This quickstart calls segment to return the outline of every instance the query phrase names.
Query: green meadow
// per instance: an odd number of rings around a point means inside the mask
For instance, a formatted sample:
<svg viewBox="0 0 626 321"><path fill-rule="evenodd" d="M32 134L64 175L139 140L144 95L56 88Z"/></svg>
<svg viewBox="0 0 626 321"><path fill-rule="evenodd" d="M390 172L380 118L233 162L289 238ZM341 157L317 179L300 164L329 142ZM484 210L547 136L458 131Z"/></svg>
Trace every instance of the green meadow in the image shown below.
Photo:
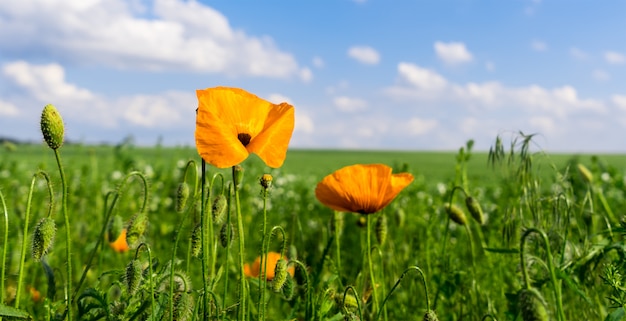
<svg viewBox="0 0 626 321"><path fill-rule="evenodd" d="M194 147L141 147L126 143L115 146L66 145L58 149L68 191L65 209L63 205L63 184L54 153L44 144L3 146L0 155L0 188L8 224L0 229L3 259L4 290L0 299L0 315L3 319L62 320L266 320L623 320L626 295L622 275L626 269L624 238L626 155L559 154L532 150L520 139L520 144L502 145L490 151L472 151L470 146L459 146L462 151L439 152L289 149L284 166L272 170L253 154L242 165L244 172L239 194L242 225L238 227L233 195L231 171L207 166L204 198L200 192L200 159ZM409 172L416 178L382 212L365 216L351 213L336 213L317 201L314 191L319 181L342 166L381 163L392 167L394 173ZM266 247L272 252L282 252L293 269L285 285L275 288L276 281L241 275L241 263L250 264L261 254L263 213L267 215ZM110 245L122 226L129 230L140 219L147 220L134 248L117 253ZM38 261L32 257L43 217L50 217L56 226L53 241ZM220 194L229 199L225 217L215 218L213 204ZM258 180L266 173L273 175L272 185L266 195ZM196 231L203 219L211 221L203 240ZM192 192L182 201L178 188L184 180ZM479 204L480 213L465 204L470 196ZM370 229L373 239L368 243L366 229ZM239 243L245 235L245 246L242 252ZM71 250L71 261L67 256L68 239ZM240 293L246 293L244 308ZM112 222L120 221L117 231Z"/></svg>

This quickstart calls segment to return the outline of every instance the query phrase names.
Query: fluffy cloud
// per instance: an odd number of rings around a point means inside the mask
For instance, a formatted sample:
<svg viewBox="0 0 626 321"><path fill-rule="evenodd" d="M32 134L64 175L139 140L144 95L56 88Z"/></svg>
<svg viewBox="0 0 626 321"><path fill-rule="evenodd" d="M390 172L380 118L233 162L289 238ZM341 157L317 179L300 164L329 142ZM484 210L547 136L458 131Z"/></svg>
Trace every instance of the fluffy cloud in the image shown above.
<svg viewBox="0 0 626 321"><path fill-rule="evenodd" d="M18 115L18 110L16 106L8 102L6 102L0 101L0 115L5 116L14 116Z"/></svg>
<svg viewBox="0 0 626 321"><path fill-rule="evenodd" d="M531 42L531 47L534 51L541 52L546 51L548 48L547 44L544 42L539 40L535 40Z"/></svg>
<svg viewBox="0 0 626 321"><path fill-rule="evenodd" d="M471 62L473 58L472 54L469 52L464 43L458 42L452 42L446 43L438 41L434 44L434 47L437 57L445 63L450 65L454 65Z"/></svg>
<svg viewBox="0 0 626 321"><path fill-rule="evenodd" d="M609 51L605 52L604 57L607 63L612 64L624 64L626 61L626 56L620 53L613 51Z"/></svg>
<svg viewBox="0 0 626 321"><path fill-rule="evenodd" d="M350 113L353 112L361 111L367 108L367 102L363 99L344 96L343 96L333 98L334 105L341 111Z"/></svg>
<svg viewBox="0 0 626 321"><path fill-rule="evenodd" d="M430 132L434 129L439 125L438 121L434 119L425 119L414 117L407 121L406 126L406 132L411 136L421 136L426 134Z"/></svg>
<svg viewBox="0 0 626 321"><path fill-rule="evenodd" d="M63 1L24 0L0 2L0 46L8 49L3 52L6 56L40 52L45 58L51 54L67 62L101 65L123 69L150 70L166 70L222 73L232 75L275 77L303 76L297 62L291 54L281 51L270 37L255 37L233 28L226 17L214 9L195 1L171 0L155 0L147 2L148 8L143 7L136 2L128 2L121 0L95 1Z"/></svg>
<svg viewBox="0 0 626 321"><path fill-rule="evenodd" d="M348 49L348 56L364 64L373 65L380 63L380 55L374 48L367 46L354 46Z"/></svg>

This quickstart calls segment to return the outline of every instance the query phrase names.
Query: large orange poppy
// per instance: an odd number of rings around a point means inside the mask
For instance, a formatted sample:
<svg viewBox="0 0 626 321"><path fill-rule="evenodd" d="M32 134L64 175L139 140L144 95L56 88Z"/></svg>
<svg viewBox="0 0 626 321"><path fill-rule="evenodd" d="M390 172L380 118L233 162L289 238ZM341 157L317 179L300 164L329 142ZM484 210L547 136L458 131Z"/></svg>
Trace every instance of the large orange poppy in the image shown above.
<svg viewBox="0 0 626 321"><path fill-rule="evenodd" d="M267 259L267 271L266 275L268 280L272 280L275 275L275 268L276 264L281 257L281 254L276 252L269 252L266 257ZM255 259L252 265L244 264L244 274L249 277L258 278L260 273L260 264L261 266L260 256ZM295 272L294 265L289 266L287 270L290 275L293 276Z"/></svg>
<svg viewBox="0 0 626 321"><path fill-rule="evenodd" d="M199 103L197 112L195 138L198 152L205 161L219 168L228 168L239 164L245 160L250 153L256 153L269 167L276 168L282 165L286 156L287 149L294 127L294 107L286 103L275 105L241 89L235 88L218 87L202 90L196 90Z"/></svg>
<svg viewBox="0 0 626 321"><path fill-rule="evenodd" d="M317 199L326 206L334 210L342 212L350 212L364 214L370 214L378 212L385 207L409 184L413 181L413 176L408 173L392 174L392 168L382 164L373 164L367 165L357 164L342 168L327 176L317 185L315 192Z"/></svg>

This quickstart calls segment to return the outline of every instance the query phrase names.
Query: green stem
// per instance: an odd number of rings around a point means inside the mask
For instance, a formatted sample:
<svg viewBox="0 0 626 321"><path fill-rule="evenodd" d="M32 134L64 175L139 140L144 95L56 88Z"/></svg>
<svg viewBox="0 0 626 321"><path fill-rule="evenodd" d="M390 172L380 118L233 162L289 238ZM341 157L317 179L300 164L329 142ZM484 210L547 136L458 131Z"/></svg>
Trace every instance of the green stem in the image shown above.
<svg viewBox="0 0 626 321"><path fill-rule="evenodd" d="M312 301L312 289L310 280L308 272L306 266L300 261L296 259L289 262L290 263L292 262L298 266L304 274L305 276L306 287L305 312L305 316L304 320L311 320L313 316Z"/></svg>
<svg viewBox="0 0 626 321"><path fill-rule="evenodd" d="M35 183L38 176L42 176L47 181L50 195L50 205L48 215L49 217L51 215L52 209L53 204L52 189L48 175L42 171L38 171L37 173L33 174L27 200L27 205L25 215L25 221L24 226L20 260L19 263L19 270L18 275L17 288L15 296L15 308L19 308L21 294L23 285L22 283L25 261L26 253L26 249L28 241L28 232L32 199L34 188ZM6 249L7 241L5 241L5 249ZM5 238L7 237L8 233L5 233ZM6 206L5 208L5 217L6 215ZM4 252L6 256L6 250ZM4 205L4 199L3 202Z"/></svg>
<svg viewBox="0 0 626 321"><path fill-rule="evenodd" d="M229 271L230 251L230 243L232 239L231 218L231 205L232 185L229 185L228 191L227 206L227 215L226 219L227 229L227 237L228 241L226 245L226 254L224 257L224 261L223 265L225 271ZM226 300L228 293L229 273L227 272L224 277L224 290L222 304L222 311L223 313L222 320L226 320Z"/></svg>
<svg viewBox="0 0 626 321"><path fill-rule="evenodd" d="M133 171L126 175L114 192L107 193L105 197L105 209L106 213L103 226L102 227L98 239L94 248L91 252L81 276L80 280L75 288L71 298L72 303L75 301L79 291L86 278L88 272L92 265L93 260L98 249L104 239L108 223L113 212L115 206L123 190L130 178L136 176L140 178L143 184L144 189L142 206L140 211L143 212L146 210L148 198L148 192L149 192L147 180L145 176L141 172ZM107 208L106 206L108 199L111 194L115 194L110 206Z"/></svg>
<svg viewBox="0 0 626 321"><path fill-rule="evenodd" d="M267 189L264 187L262 196L263 200L263 212L262 233L262 237L260 259L259 287L259 299L258 306L259 320L264 320L265 314L265 291L267 284L267 279L265 276L267 273L267 261L265 257L266 251L264 247L265 245L265 239L267 219Z"/></svg>
<svg viewBox="0 0 626 321"><path fill-rule="evenodd" d="M240 312L241 321L245 321L247 316L247 308L246 304L247 298L247 293L246 280L244 272L244 257L245 251L244 232L243 219L241 214L241 210L239 196L239 187L241 183L237 181L236 172L236 168L234 165L232 168L232 174L234 185L234 191L235 203L237 218L238 229L239 233L239 264L240 286L240 290L239 297L240 303L238 308Z"/></svg>
<svg viewBox="0 0 626 321"><path fill-rule="evenodd" d="M341 284L343 283L341 279L341 270L342 272L341 263L341 259L340 242L342 222L341 223L342 218L340 217L341 213L337 211L334 211L334 218L333 216L334 224L334 233L336 249L336 265L338 278Z"/></svg>
<svg viewBox="0 0 626 321"><path fill-rule="evenodd" d="M4 237L2 261L2 265L0 275L0 289L1 289L5 289L4 283L5 279L5 271L7 251L8 241L8 214L4 196L0 189L0 202L1 200L4 216ZM4 304L4 290L0 291L0 304Z"/></svg>
<svg viewBox="0 0 626 321"><path fill-rule="evenodd" d="M370 216L367 216L367 257L369 269L370 279L370 283L371 283L374 302L374 309L371 311L374 313L379 311L379 307L377 289L375 278L371 253L371 220Z"/></svg>
<svg viewBox="0 0 626 321"><path fill-rule="evenodd" d="M148 262L150 290L151 306L151 310L152 316L156 316L155 307L156 309L154 290L153 276L152 265L151 251L149 246L145 243L141 243L137 248L135 254L135 259L137 259L139 251L142 247L145 247L148 254ZM170 307L170 311L173 311L171 305ZM170 288L172 288L172 283L170 283Z"/></svg>
<svg viewBox="0 0 626 321"><path fill-rule="evenodd" d="M345 308L345 301L348 291L351 290L354 294L355 299L357 303L357 308L359 319L359 320L363 320L361 304L360 300L357 298L359 298L358 294L356 290L352 285L348 285L345 289L344 291L343 300L343 305Z"/></svg>
<svg viewBox="0 0 626 321"><path fill-rule="evenodd" d="M528 228L523 235L521 239L520 250L520 263L522 268L523 280L525 288L530 289L531 287L525 263L525 252L524 245L527 238L531 233L535 233L539 234L544 244L547 255L547 262L552 284L556 299L558 316L560 321L566 321L562 304L561 290L556 275L555 269L547 235L537 228Z"/></svg>
<svg viewBox="0 0 626 321"><path fill-rule="evenodd" d="M427 311L430 311L430 304L428 290L426 283L424 272L418 267L416 266L412 266L408 268L407 268L400 277L390 291L383 301L382 306L384 307L387 301L394 292L395 290L400 284L405 275L412 270L415 270L420 273L425 293L427 307ZM382 310L381 308L376 318L373 320L378 320L380 317Z"/></svg>
<svg viewBox="0 0 626 321"><path fill-rule="evenodd" d="M60 174L62 186L62 211L64 218L66 233L66 272L67 276L66 278L67 282L66 286L67 290L66 294L67 316L68 321L72 321L72 316L71 301L69 296L72 292L72 280L73 282L72 273L71 246L71 236L70 229L71 227L67 210L68 188L64 171L61 161L60 156L58 149L54 149L54 152Z"/></svg>
<svg viewBox="0 0 626 321"><path fill-rule="evenodd" d="M206 163L204 159L202 159L201 164L201 209L200 213L201 219L201 231L202 253L202 258L201 262L202 266L203 294L203 320L208 320L208 296L205 294L208 293L208 282L207 278L208 270L208 262L207 262L209 249L207 237L208 230L207 223L205 198L206 182Z"/></svg>

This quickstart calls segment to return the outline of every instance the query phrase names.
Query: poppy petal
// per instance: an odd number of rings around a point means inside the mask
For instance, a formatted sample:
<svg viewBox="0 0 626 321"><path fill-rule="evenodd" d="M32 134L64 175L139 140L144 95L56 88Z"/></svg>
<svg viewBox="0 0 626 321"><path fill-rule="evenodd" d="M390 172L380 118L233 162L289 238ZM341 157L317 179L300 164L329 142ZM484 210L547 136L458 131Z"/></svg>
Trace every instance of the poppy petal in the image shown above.
<svg viewBox="0 0 626 321"><path fill-rule="evenodd" d="M248 156L248 152L238 138L238 129L244 127L248 128L252 127L249 122L244 124L244 122L238 108L242 102L241 96L235 89L219 87L196 91L199 103L197 113L195 139L198 152L205 161L219 168L227 168L242 163Z"/></svg>
<svg viewBox="0 0 626 321"><path fill-rule="evenodd" d="M278 105L272 105L273 108L269 111L263 128L257 136L253 137L247 150L256 154L270 167L275 168L281 167L286 157L287 148L293 132L295 120L294 115L294 107L286 103Z"/></svg>
<svg viewBox="0 0 626 321"><path fill-rule="evenodd" d="M316 187L316 196L320 202L328 207L337 211L358 213L363 214L371 214L379 211L389 204L401 190L405 187L413 180L413 176L407 173L391 175L392 169L386 165L380 164L363 165L359 164L345 167L336 171L330 175L326 176Z"/></svg>

